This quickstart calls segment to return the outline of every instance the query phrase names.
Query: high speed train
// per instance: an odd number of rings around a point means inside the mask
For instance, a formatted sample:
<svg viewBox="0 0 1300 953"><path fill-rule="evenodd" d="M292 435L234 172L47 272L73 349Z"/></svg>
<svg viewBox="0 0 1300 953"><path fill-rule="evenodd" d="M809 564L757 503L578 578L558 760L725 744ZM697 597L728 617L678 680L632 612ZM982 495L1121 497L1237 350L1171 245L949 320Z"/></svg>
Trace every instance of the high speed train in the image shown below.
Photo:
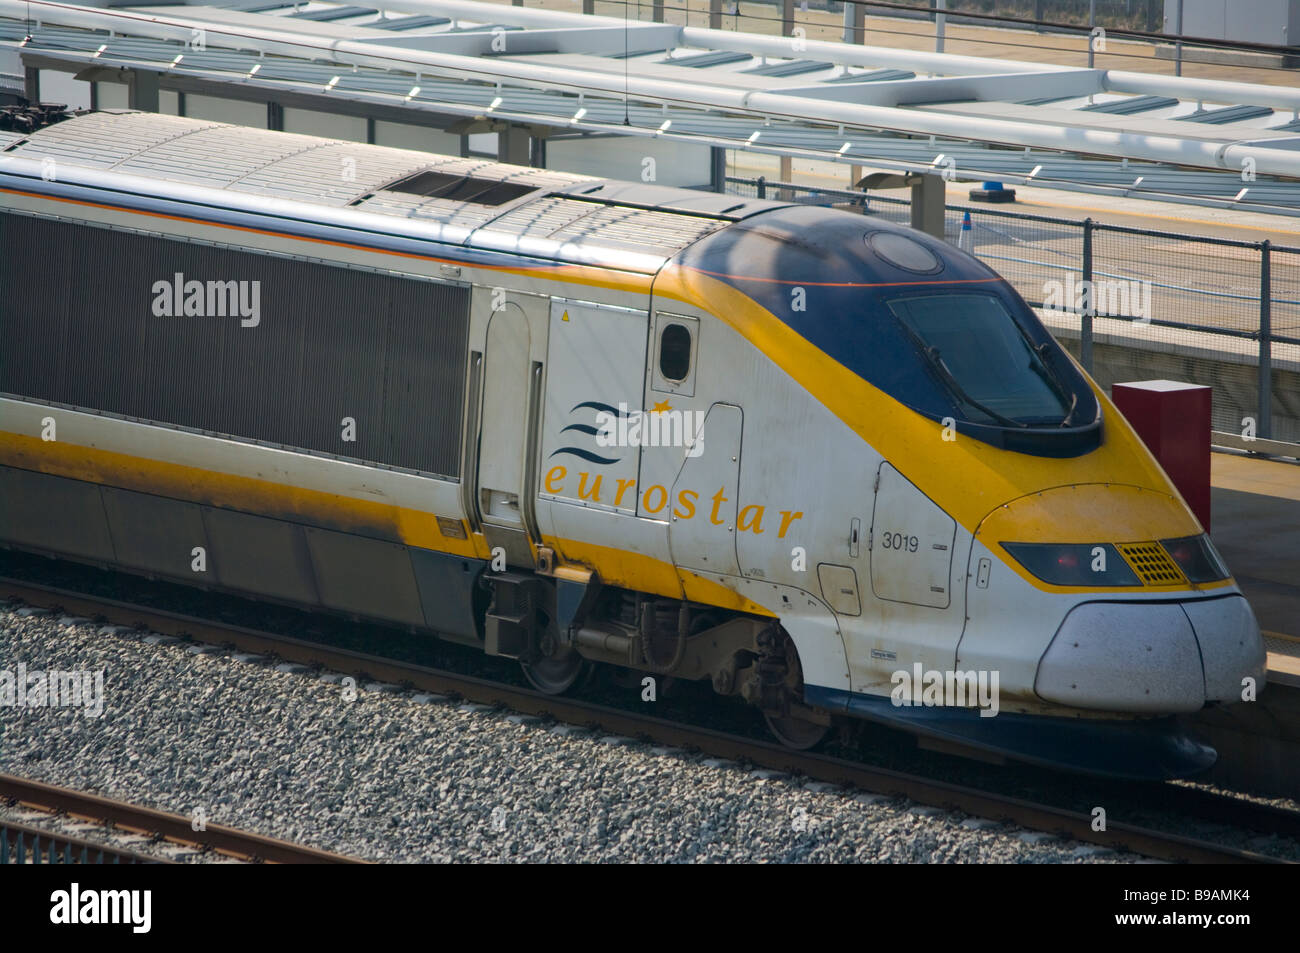
<svg viewBox="0 0 1300 953"><path fill-rule="evenodd" d="M907 729L932 745L1104 774L1166 778L1206 769L1216 754L1179 729L1176 715L1249 698L1264 682L1264 648L1254 615L1193 514L1129 425L1005 280L970 255L928 236L851 212L630 183L137 112L97 112L0 139L0 539L4 545L268 600L388 621L517 660L539 690L561 693L596 662L711 685L754 704L783 743L808 748L839 722L866 718Z"/></svg>

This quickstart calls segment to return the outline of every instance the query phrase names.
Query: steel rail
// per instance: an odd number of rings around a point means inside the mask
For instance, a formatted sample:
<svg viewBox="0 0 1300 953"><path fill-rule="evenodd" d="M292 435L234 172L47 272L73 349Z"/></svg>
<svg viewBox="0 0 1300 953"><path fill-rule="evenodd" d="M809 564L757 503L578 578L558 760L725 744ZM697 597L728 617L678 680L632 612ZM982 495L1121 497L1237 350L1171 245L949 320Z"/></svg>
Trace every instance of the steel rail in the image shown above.
<svg viewBox="0 0 1300 953"><path fill-rule="evenodd" d="M15 596L28 603L88 617L110 617L120 624L143 626L157 632L235 646L242 651L278 656L283 659L440 694L457 695L467 700L596 728L616 734L650 739L660 744L695 749L716 756L893 797L905 797L919 803L1016 824L1116 850L1125 850L1159 859L1197 863L1280 863L1277 858L1111 819L1103 832L1094 830L1091 815L971 787L813 753L793 751L779 745L573 699L552 696L472 676L411 664L294 638L111 599L87 595L27 581L0 577L0 595ZM1246 827L1248 817L1266 820L1272 830L1292 813L1245 801L1253 807L1226 807ZM1290 820L1300 832L1300 813ZM1170 787L1160 791L1193 790Z"/></svg>
<svg viewBox="0 0 1300 953"><path fill-rule="evenodd" d="M194 830L190 818L97 795L6 774L0 772L0 797L12 799L23 805L92 820L110 823L114 828L159 836L175 844L200 847L240 859L280 864L318 863L323 864L364 863L358 859L217 824L207 824L204 830Z"/></svg>

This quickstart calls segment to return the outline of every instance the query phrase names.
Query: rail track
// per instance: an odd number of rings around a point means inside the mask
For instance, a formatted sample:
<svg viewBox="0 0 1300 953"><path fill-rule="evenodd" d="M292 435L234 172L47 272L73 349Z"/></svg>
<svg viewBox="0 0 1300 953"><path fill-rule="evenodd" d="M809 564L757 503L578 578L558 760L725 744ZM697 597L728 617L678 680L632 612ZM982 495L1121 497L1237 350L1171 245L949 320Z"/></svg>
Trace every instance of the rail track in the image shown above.
<svg viewBox="0 0 1300 953"><path fill-rule="evenodd" d="M340 864L363 863L357 859L217 824L208 824L196 831L190 818L96 795L0 773L0 799L8 799L24 807L108 825L115 830L157 837L177 845L207 850L241 861L281 864ZM0 830L11 829L4 848L10 859L23 863L18 854L28 846L36 856L30 862L105 862L166 863L170 861L26 825L0 821Z"/></svg>
<svg viewBox="0 0 1300 953"><path fill-rule="evenodd" d="M549 696L528 689L218 621L0 576L0 598L17 598L30 605L164 634L229 646L246 653L275 656L281 659L485 704L681 748L695 749L709 755L891 797L904 797L923 805L958 811L1161 860L1195 863L1277 863L1278 859L1203 839L1112 820L1101 831L1093 829L1092 815L983 789L820 754L794 751L775 744L571 698ZM1300 836L1300 812L1174 784L1156 785L1162 808L1186 816L1266 833ZM189 820L180 818L189 834Z"/></svg>

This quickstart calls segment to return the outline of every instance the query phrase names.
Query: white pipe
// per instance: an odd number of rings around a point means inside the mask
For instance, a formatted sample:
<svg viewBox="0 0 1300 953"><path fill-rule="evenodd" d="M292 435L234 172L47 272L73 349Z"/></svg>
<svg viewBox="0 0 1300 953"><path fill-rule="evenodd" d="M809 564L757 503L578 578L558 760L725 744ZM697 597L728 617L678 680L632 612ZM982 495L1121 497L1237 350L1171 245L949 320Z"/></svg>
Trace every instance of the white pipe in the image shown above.
<svg viewBox="0 0 1300 953"><path fill-rule="evenodd" d="M1148 95L1159 95L1188 100L1202 100L1219 104L1250 104L1290 110L1300 109L1300 89L1290 87L1276 86L1120 71L1102 70L1102 84L1108 91Z"/></svg>
<svg viewBox="0 0 1300 953"><path fill-rule="evenodd" d="M331 40L280 29L232 27L178 17L105 10L33 0L30 7L39 19L66 25L183 41L190 39L195 28L204 29L208 44L312 58L330 58L339 62L391 69L395 66L411 71L498 83L508 80L527 87L603 93L621 99L625 89L632 98L692 107L706 106L726 111L805 122L810 121L1064 151L1120 157L1239 172L1243 158L1253 158L1256 173L1300 177L1300 151L1244 145L1238 138L1180 138L1101 129L1054 126L1040 123L810 99L774 91L749 91L647 77L624 78L610 73L399 48L348 40ZM25 0L0 0L0 13L21 18Z"/></svg>

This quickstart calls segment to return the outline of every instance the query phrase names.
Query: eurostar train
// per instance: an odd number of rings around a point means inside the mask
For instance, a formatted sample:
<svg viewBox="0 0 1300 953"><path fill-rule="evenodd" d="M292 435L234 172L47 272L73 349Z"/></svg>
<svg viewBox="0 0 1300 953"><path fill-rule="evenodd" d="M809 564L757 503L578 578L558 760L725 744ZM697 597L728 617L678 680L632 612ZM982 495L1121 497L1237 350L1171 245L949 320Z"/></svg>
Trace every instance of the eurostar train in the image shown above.
<svg viewBox="0 0 1300 953"><path fill-rule="evenodd" d="M518 660L537 689L563 693L592 662L696 681L753 703L785 744L813 746L838 722L865 718L904 728L933 745L1117 776L1174 777L1207 768L1216 755L1178 728L1176 715L1238 700L1265 675L1262 642L1254 615L1185 502L1114 406L1062 349L1008 283L970 255L920 233L849 212L658 187L143 113L101 111L0 139L0 308L0 537L5 545L268 600L388 621Z"/></svg>

